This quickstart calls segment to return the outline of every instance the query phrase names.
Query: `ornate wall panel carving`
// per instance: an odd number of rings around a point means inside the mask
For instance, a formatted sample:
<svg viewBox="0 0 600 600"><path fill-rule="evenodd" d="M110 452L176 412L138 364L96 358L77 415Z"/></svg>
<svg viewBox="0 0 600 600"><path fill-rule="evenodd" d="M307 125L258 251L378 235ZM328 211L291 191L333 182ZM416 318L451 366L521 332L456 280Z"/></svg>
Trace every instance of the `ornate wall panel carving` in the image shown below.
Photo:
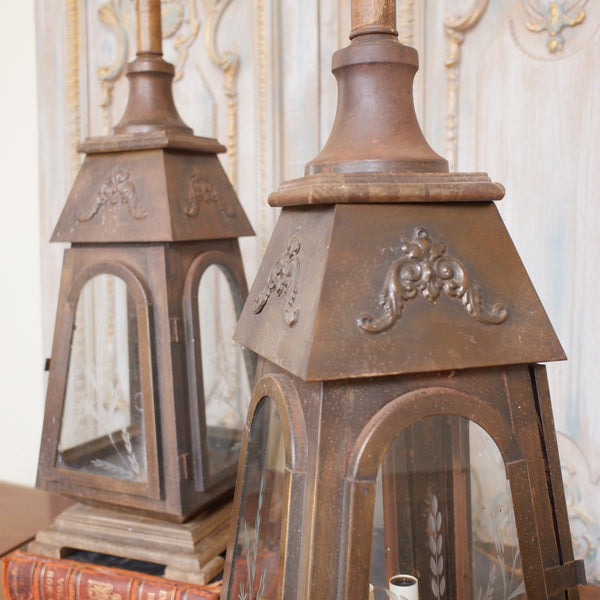
<svg viewBox="0 0 600 600"><path fill-rule="evenodd" d="M444 21L444 27L448 43L447 57L444 64L447 70L447 106L446 129L446 151L445 156L449 163L450 170L455 172L457 165L457 159L458 141L457 137L459 98L459 91L461 52L461 47L468 32L478 24L489 5L489 0L476 0L465 14L458 16L454 14L447 15Z"/></svg>
<svg viewBox="0 0 600 600"><path fill-rule="evenodd" d="M595 196L600 180L594 165L600 160L600 120L594 108L600 101L595 81L600 57L600 6L591 2L560 3L567 16L578 22L560 29L561 43L553 45L547 21L539 32L532 31L536 14L530 6L549 19L552 0L493 1L488 5L465 36L453 42L456 25L469 26L469 12L486 3L472 0L448 0L445 7L428 5L426 16L429 43L424 60L427 67L426 130L435 147L440 148L439 123L446 122L445 153L461 172L484 170L507 187L507 196L498 206L569 358L568 362L549 365L550 386L562 454L573 532L579 556L585 557L590 580L599 580L600 574L596 549L598 541L596 506L600 506L600 415L595 400L600 378L596 371L600 356L596 341L600 324L592 299L600 292L600 281L592 275L600 243L592 231L598 227ZM439 75L447 79L445 115L440 108ZM449 54L453 47L459 50L458 56ZM439 39L444 29L446 37L445 44ZM447 15L459 15L452 23Z"/></svg>

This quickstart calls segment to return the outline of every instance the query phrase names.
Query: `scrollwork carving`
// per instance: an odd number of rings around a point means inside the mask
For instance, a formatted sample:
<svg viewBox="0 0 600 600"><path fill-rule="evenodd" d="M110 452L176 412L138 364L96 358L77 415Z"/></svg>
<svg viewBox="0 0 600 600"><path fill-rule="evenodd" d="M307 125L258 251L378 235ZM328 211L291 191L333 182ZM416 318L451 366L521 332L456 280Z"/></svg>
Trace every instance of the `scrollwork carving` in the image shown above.
<svg viewBox="0 0 600 600"><path fill-rule="evenodd" d="M138 220L144 219L149 213L141 207L141 203L134 184L130 179L129 173L119 168L109 179L109 182L102 185L94 198L93 204L89 213L83 214L78 214L77 219L81 222L89 221L97 215L101 208L105 206L116 206L120 204L126 205L129 213L132 217Z"/></svg>
<svg viewBox="0 0 600 600"><path fill-rule="evenodd" d="M198 35L200 28L200 23L196 11L195 0L165 0L161 0L162 34L164 39L170 38L175 36L173 47L177 53L177 57L175 61L175 72L174 83L183 77L183 68L188 57L189 50ZM187 19L184 7L184 1L187 8Z"/></svg>
<svg viewBox="0 0 600 600"><path fill-rule="evenodd" d="M111 125L110 109L112 104L112 94L116 81L123 73L127 60L129 49L128 33L124 21L122 13L121 0L111 0L98 8L98 16L101 22L105 24L115 35L117 43L115 57L113 61L110 65L103 65L98 70L98 75L101 85L101 94L100 107L102 108L103 122L103 133L108 135Z"/></svg>
<svg viewBox="0 0 600 600"><path fill-rule="evenodd" d="M483 324L499 324L505 320L508 313L503 305L497 304L488 309L484 306L481 289L472 283L466 269L459 260L446 255L446 245L441 242L432 242L429 232L423 227L417 227L412 241L402 241L401 248L403 256L394 262L388 270L383 290L380 296L380 304L383 308L383 315L377 318L367 315L358 320L358 326L368 333L380 333L388 330L401 318L405 304L410 300L416 298L419 292L431 303L435 303L443 290L448 297L460 300L468 313Z"/></svg>
<svg viewBox="0 0 600 600"><path fill-rule="evenodd" d="M194 165L188 183L188 195L186 204L183 208L185 214L191 218L198 216L202 204L209 205L214 204L222 214L228 217L234 217L235 211L229 206L225 205L217 191L211 183L207 181L198 167Z"/></svg>
<svg viewBox="0 0 600 600"><path fill-rule="evenodd" d="M447 76L447 112L446 135L446 156L451 171L455 171L457 167L457 149L459 80L459 69L461 58L461 47L467 32L478 24L488 7L490 0L476 0L475 4L471 11L464 17L447 16L444 21L444 28L448 43L448 50L445 64Z"/></svg>
<svg viewBox="0 0 600 600"><path fill-rule="evenodd" d="M227 51L222 53L217 46L217 34L222 15L227 7L231 4L232 0L204 0L207 16L205 27L205 46L208 54L213 63L222 69L225 77L224 90L227 99L228 121L227 133L228 163L227 172L232 185L236 186L237 178L237 82L239 59L235 53Z"/></svg>
<svg viewBox="0 0 600 600"><path fill-rule="evenodd" d="M566 27L573 27L583 22L585 18L585 12L583 8L588 0L573 0L566 2L559 2L553 1L548 4L544 10L540 10L539 3L536 3L531 0L523 0L524 8L530 18L525 25L529 31L537 33L544 31L548 31L548 37L546 45L550 53L555 53L563 48L565 41L560 32Z"/></svg>
<svg viewBox="0 0 600 600"><path fill-rule="evenodd" d="M298 228L290 237L282 254L270 271L267 283L263 291L255 299L253 309L256 314L260 313L273 295L280 297L284 296L285 301L284 310L284 320L289 327L295 326L299 316L299 310L294 307L297 295L296 281L300 267L299 253L301 249L300 228Z"/></svg>

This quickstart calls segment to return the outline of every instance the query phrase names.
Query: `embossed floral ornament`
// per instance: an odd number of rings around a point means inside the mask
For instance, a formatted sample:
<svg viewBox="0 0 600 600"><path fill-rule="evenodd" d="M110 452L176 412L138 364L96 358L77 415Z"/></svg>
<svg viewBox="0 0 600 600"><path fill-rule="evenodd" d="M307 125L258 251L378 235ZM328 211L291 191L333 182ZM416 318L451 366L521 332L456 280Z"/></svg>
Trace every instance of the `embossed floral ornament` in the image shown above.
<svg viewBox="0 0 600 600"><path fill-rule="evenodd" d="M215 205L222 214L228 217L232 217L236 214L233 208L225 204L215 188L211 183L207 181L199 168L194 166L188 181L188 195L186 204L183 208L184 212L187 216L192 218L198 216L201 204L208 205Z"/></svg>
<svg viewBox="0 0 600 600"><path fill-rule="evenodd" d="M588 0L570 0L566 2L550 2L545 10L540 10L532 0L526 0L524 6L531 19L526 22L526 26L528 30L536 33L546 30L548 33L548 38L546 44L551 54L563 49L565 40L560 33L564 27L573 27L583 22L585 15L583 7Z"/></svg>
<svg viewBox="0 0 600 600"><path fill-rule="evenodd" d="M285 299L284 314L284 319L287 325L291 327L296 324L299 314L299 310L294 308L297 292L296 281L300 266L299 253L301 248L300 233L300 227L290 237L284 251L270 271L266 286L262 293L256 297L253 309L256 314L260 313L270 298L274 294L279 297L283 295Z"/></svg>
<svg viewBox="0 0 600 600"><path fill-rule="evenodd" d="M406 301L416 298L419 292L430 302L435 303L443 290L448 297L459 299L468 313L482 323L489 324L500 324L507 318L507 311L503 305L497 304L488 309L484 306L481 289L472 283L462 263L456 259L446 255L446 245L441 242L432 242L429 232L423 227L415 229L413 240L402 242L401 249L403 256L394 262L388 271L383 290L380 296L380 304L383 308L383 315L377 318L365 314L357 323L362 329L370 333L378 333L388 330L401 318Z"/></svg>
<svg viewBox="0 0 600 600"><path fill-rule="evenodd" d="M93 205L89 214L78 214L77 219L82 222L91 220L98 213L101 208L106 206L124 204L127 206L129 214L136 219L140 220L145 218L148 212L141 207L139 198L137 194L135 186L131 180L129 173L119 168L114 174L110 176L109 182L102 185L94 198Z"/></svg>

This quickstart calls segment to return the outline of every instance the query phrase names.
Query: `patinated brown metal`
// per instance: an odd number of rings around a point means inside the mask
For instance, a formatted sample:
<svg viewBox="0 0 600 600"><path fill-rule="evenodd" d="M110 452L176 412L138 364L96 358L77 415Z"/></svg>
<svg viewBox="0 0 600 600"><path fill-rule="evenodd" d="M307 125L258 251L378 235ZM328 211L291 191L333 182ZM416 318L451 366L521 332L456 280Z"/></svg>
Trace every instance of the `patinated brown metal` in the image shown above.
<svg viewBox="0 0 600 600"><path fill-rule="evenodd" d="M215 140L195 136L177 114L172 93L173 67L162 59L160 0L138 1L138 54L127 70L131 91L125 114L111 136L86 140L79 149L86 155L54 233L53 241L72 243L65 255L52 356L37 485L89 502L112 505L174 521L184 521L217 498L231 493L235 477L236 459L219 473L209 472L198 310L198 285L208 266L215 265L226 273L238 315L248 292L237 238L254 232L216 155L226 149ZM135 425L145 431L147 482L133 482L61 467L57 455L77 303L83 286L98 274L112 274L125 282L135 301L137 352L144 409L144 422Z"/></svg>
<svg viewBox="0 0 600 600"><path fill-rule="evenodd" d="M284 183L268 200L283 208L238 325L235 339L261 356L242 448L234 506L239 518L231 527L222 597L231 600L243 597L323 600L368 598L377 471L382 464L387 577L400 559L419 580L420 600L476 598L472 577L469 423L478 424L498 446L510 485L527 599L578 598L577 585L586 581L581 561L574 561L545 369L536 363L566 358L493 202L503 197L504 189L482 174L449 174L447 164L426 143L415 119L411 90L417 59L415 51L400 45L395 34L395 1L357 0L352 5L352 44L334 55L332 66L340 87L336 123L322 152L306 166L306 177ZM263 495L256 479L267 477L272 459L256 472L257 456L268 456L262 406L275 408L283 425L285 480L275 511L282 515L279 539L261 538ZM446 512L439 532L426 534L433 506L422 501L434 489ZM421 444L385 454L394 440L407 429L420 432ZM442 559L444 567L444 588L431 580ZM403 476L394 475L393 462L404 460L407 466ZM437 554L432 568L431 542Z"/></svg>
<svg viewBox="0 0 600 600"><path fill-rule="evenodd" d="M371 33L388 33L392 34L397 33L396 28L396 7L395 0L377 0L361 1L353 0L351 7L351 31L350 38Z"/></svg>

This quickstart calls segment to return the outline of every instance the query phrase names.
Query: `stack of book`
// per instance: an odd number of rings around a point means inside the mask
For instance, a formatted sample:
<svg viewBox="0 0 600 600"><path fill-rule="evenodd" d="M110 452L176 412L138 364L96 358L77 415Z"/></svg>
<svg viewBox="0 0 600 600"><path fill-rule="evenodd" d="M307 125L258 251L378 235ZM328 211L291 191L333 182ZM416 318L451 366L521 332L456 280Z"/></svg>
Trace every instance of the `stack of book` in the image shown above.
<svg viewBox="0 0 600 600"><path fill-rule="evenodd" d="M126 568L121 568L120 563L102 555L95 555L95 562L82 562L90 558L84 555L81 560L48 558L17 550L5 558L2 566L4 587L6 600L218 600L221 592L221 582L199 585L173 581L152 573L152 565L147 569L148 563L127 563Z"/></svg>

